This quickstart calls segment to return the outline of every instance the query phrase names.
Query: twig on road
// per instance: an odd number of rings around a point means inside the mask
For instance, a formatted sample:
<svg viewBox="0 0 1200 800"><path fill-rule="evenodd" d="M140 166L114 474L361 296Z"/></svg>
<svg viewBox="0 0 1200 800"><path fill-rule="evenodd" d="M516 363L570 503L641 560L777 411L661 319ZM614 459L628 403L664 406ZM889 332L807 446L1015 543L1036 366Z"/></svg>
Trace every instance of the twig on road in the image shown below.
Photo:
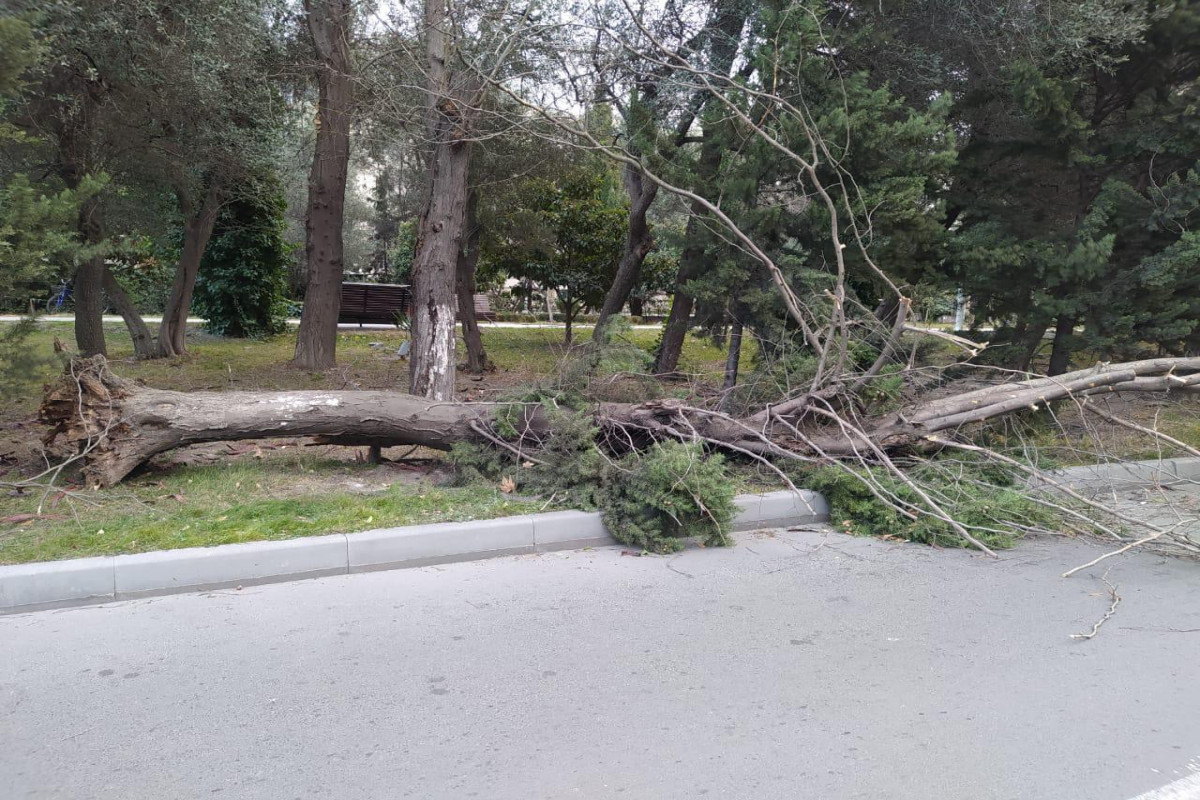
<svg viewBox="0 0 1200 800"><path fill-rule="evenodd" d="M1121 601L1121 597L1117 592L1114 586L1108 580L1108 569L1105 574L1100 578L1107 587L1111 600L1111 604L1108 610L1093 626L1090 632L1086 633L1079 633L1071 634L1070 638L1077 640L1086 640L1094 638L1102 627L1114 614Z"/></svg>

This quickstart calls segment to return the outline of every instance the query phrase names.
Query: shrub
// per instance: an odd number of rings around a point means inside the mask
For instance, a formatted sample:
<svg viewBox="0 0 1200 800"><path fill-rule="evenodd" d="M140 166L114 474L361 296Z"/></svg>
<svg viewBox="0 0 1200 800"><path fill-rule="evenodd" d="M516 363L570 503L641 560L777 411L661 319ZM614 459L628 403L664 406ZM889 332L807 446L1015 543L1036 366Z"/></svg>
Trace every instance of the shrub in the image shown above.
<svg viewBox="0 0 1200 800"><path fill-rule="evenodd" d="M275 181L265 180L246 196L238 198L223 210L201 265L196 285L195 302L196 312L207 319L206 328L214 334L240 338L262 338L285 331L288 307L285 297L290 247L284 241L286 199Z"/></svg>
<svg viewBox="0 0 1200 800"><path fill-rule="evenodd" d="M456 444L450 455L461 480L511 480L517 488L584 509L600 509L609 529L620 542L657 553L679 550L681 538L699 536L709 545L728 545L727 527L734 514L734 485L722 456L707 453L702 446L671 441L653 444L642 452L627 452L625 442L597 444L603 438L594 416L595 401L614 391L614 376L625 382L623 392L649 391L650 396L662 396L656 381L643 373L653 358L628 337L628 322L616 317L607 328L605 338L588 347L563 366L552 385L531 387L511 397L492 415L493 432L510 441L520 440L530 404L539 405L549 429L540 435L532 459L519 461L510 451L479 444Z"/></svg>

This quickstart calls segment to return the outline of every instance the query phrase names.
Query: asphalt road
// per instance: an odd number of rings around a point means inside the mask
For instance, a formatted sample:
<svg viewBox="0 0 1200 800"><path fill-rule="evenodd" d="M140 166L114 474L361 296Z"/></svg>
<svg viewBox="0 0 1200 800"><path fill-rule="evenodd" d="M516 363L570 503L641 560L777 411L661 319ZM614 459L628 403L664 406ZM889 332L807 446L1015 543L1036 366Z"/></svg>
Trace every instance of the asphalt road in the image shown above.
<svg viewBox="0 0 1200 800"><path fill-rule="evenodd" d="M1200 631L1200 604L1200 566L1142 555L1117 560L1108 577L1123 598L1114 616L1087 642L1069 636L1090 629L1111 605L1098 570L1063 581L1058 573L1097 554L1078 542L1029 542L996 562L975 555L831 534L797 532L747 535L733 549L694 549L672 558L627 556L618 549L530 556L0 617L0 796L129 800L184 798L484 798L488 800L555 798L779 798L789 800L1030 798L1123 800L1200 771Z"/></svg>

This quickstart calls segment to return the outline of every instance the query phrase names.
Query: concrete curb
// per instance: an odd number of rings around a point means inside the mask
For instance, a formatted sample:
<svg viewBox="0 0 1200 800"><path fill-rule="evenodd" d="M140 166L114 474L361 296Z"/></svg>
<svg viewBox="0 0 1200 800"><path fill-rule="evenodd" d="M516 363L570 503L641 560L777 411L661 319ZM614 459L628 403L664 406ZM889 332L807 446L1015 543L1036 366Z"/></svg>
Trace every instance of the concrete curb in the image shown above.
<svg viewBox="0 0 1200 800"><path fill-rule="evenodd" d="M615 545L598 512L564 511L478 521L410 526L306 538L160 551L139 554L14 565L0 567L0 615L133 598L279 582L331 575L406 568L508 555ZM731 525L736 531L824 522L830 517L826 500L818 493L782 491L735 498L740 510Z"/></svg>
<svg viewBox="0 0 1200 800"><path fill-rule="evenodd" d="M1050 475L1056 481L1076 489L1122 489L1146 486L1166 486L1183 483L1194 483L1200 480L1200 458L1188 457L1126 462L1119 462L1072 467L1051 471ZM1034 486L1042 482L1038 479L1033 479Z"/></svg>

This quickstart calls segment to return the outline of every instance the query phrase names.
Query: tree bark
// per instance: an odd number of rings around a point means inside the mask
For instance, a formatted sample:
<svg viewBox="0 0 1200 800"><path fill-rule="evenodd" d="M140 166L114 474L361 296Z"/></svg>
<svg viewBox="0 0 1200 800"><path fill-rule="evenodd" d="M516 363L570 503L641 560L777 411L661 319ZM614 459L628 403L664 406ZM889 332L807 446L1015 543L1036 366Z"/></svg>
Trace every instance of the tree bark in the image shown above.
<svg viewBox="0 0 1200 800"><path fill-rule="evenodd" d="M78 265L74 278L73 289L75 308L74 334L79 353L85 356L106 355L107 351L103 325L104 295L103 285L106 268L103 255L93 255ZM91 197L80 208L78 227L83 241L89 245L98 245L104 238L101 204L98 197Z"/></svg>
<svg viewBox="0 0 1200 800"><path fill-rule="evenodd" d="M500 442L490 428L494 413L512 407L505 403L459 403L416 397L389 391L180 392L147 388L112 376L102 356L74 360L67 374L48 390L38 418L52 428L46 443L62 439L83 457L84 474L91 485L106 486L120 481L141 463L159 453L194 443L301 436L316 437L317 443L381 447L416 445L445 450L460 442ZM934 434L1066 398L1125 391L1200 391L1200 358L1162 358L1094 367L1058 376L997 385L918 404L876 419L853 420L861 434L827 419L838 388L791 398L741 420L668 398L637 404L600 403L592 413L601 436L613 441L681 439L732 451L790 457L859 458L866 444L884 450L936 449L940 444ZM532 452L551 427L540 404L528 405L520 426ZM808 428L801 440L792 435L802 427Z"/></svg>
<svg viewBox="0 0 1200 800"><path fill-rule="evenodd" d="M1047 327L1044 323L1036 323L1031 326L1022 321L1022 329L1017 338L1018 352L1018 357L1015 368L1021 371L1027 372L1031 370L1033 361L1043 341Z"/></svg>
<svg viewBox="0 0 1200 800"><path fill-rule="evenodd" d="M103 277L103 286L106 295L114 304L121 315L130 334L136 358L140 360L155 358L156 354L155 341L147 325L126 293L110 270L106 268Z"/></svg>
<svg viewBox="0 0 1200 800"><path fill-rule="evenodd" d="M337 325L344 265L343 254L344 207L350 145L350 126L354 99L351 58L349 44L351 9L350 0L305 0L309 29L321 63L318 72L319 93L316 143L309 178L305 252L307 261L307 276L305 298L297 339L294 363L303 369L323 370L336 364Z"/></svg>
<svg viewBox="0 0 1200 800"><path fill-rule="evenodd" d="M1068 370L1071 351L1070 346L1076 320L1074 316L1069 314L1059 315L1056 321L1056 326L1047 374L1051 376L1056 376L1064 373Z"/></svg>
<svg viewBox="0 0 1200 800"><path fill-rule="evenodd" d="M210 182L202 207L196 209L186 188L180 187L177 193L185 218L183 245L182 250L160 324L157 345L157 355L164 357L176 357L186 354L186 328L199 268L219 214L222 203L222 190L215 180Z"/></svg>
<svg viewBox="0 0 1200 800"><path fill-rule="evenodd" d="M477 217L477 191L470 190L466 208L466 238L464 247L460 250L457 268L457 294L458 314L467 351L467 359L464 370L472 374L480 374L491 369L475 313L474 298L476 291L475 275L479 257L481 229Z"/></svg>
<svg viewBox="0 0 1200 800"><path fill-rule="evenodd" d="M743 325L740 319L735 318L732 324L729 339L728 351L724 374L723 389L727 391L733 388L737 383L743 334Z"/></svg>
<svg viewBox="0 0 1200 800"><path fill-rule="evenodd" d="M452 88L447 62L450 54L446 31L446 0L426 0L425 15L428 93L430 98L429 135L431 141L429 194L420 220L417 250L413 264L413 305L410 317L413 344L410 365L410 393L422 397L445 400L453 396L455 380L456 287L459 255L463 240L471 151L468 135L472 103Z"/></svg>
<svg viewBox="0 0 1200 800"><path fill-rule="evenodd" d="M594 340L599 340L609 320L623 309L640 277L641 268L647 255L653 250L654 244L647 218L647 214L658 193L658 185L647 180L641 171L627 164L624 171L626 188L630 198L629 220L625 250L598 316L594 331Z"/></svg>
<svg viewBox="0 0 1200 800"><path fill-rule="evenodd" d="M420 445L446 451L455 442L484 438L471 427L480 417L470 406L429 400L389 391L319 392L179 392L144 388L110 375L102 358L76 362L76 400L70 398L72 379L50 393L43 407L43 419L55 426L54 435L73 441L87 441L89 436L96 445L88 454L85 474L92 485L111 486L153 455L190 444L253 438L323 436L328 442L364 446Z"/></svg>
<svg viewBox="0 0 1200 800"><path fill-rule="evenodd" d="M146 324L130 299L108 268L102 255L96 255L82 263L76 271L74 283L76 342L81 355L106 355L106 341L103 326L103 315L106 297L114 303L122 317L129 332L137 359L154 358L154 341ZM81 236L87 245L99 245L104 239L103 207L99 197L92 197L81 208L78 225ZM78 179L67 183L76 189L79 184Z"/></svg>
<svg viewBox="0 0 1200 800"><path fill-rule="evenodd" d="M699 219L704 210L702 205L694 202L685 230L685 239L688 243L681 253L670 311L665 324L654 367L655 374L666 375L676 371L690 324L695 298L685 289L687 282L699 276L707 260L707 247L702 241Z"/></svg>

